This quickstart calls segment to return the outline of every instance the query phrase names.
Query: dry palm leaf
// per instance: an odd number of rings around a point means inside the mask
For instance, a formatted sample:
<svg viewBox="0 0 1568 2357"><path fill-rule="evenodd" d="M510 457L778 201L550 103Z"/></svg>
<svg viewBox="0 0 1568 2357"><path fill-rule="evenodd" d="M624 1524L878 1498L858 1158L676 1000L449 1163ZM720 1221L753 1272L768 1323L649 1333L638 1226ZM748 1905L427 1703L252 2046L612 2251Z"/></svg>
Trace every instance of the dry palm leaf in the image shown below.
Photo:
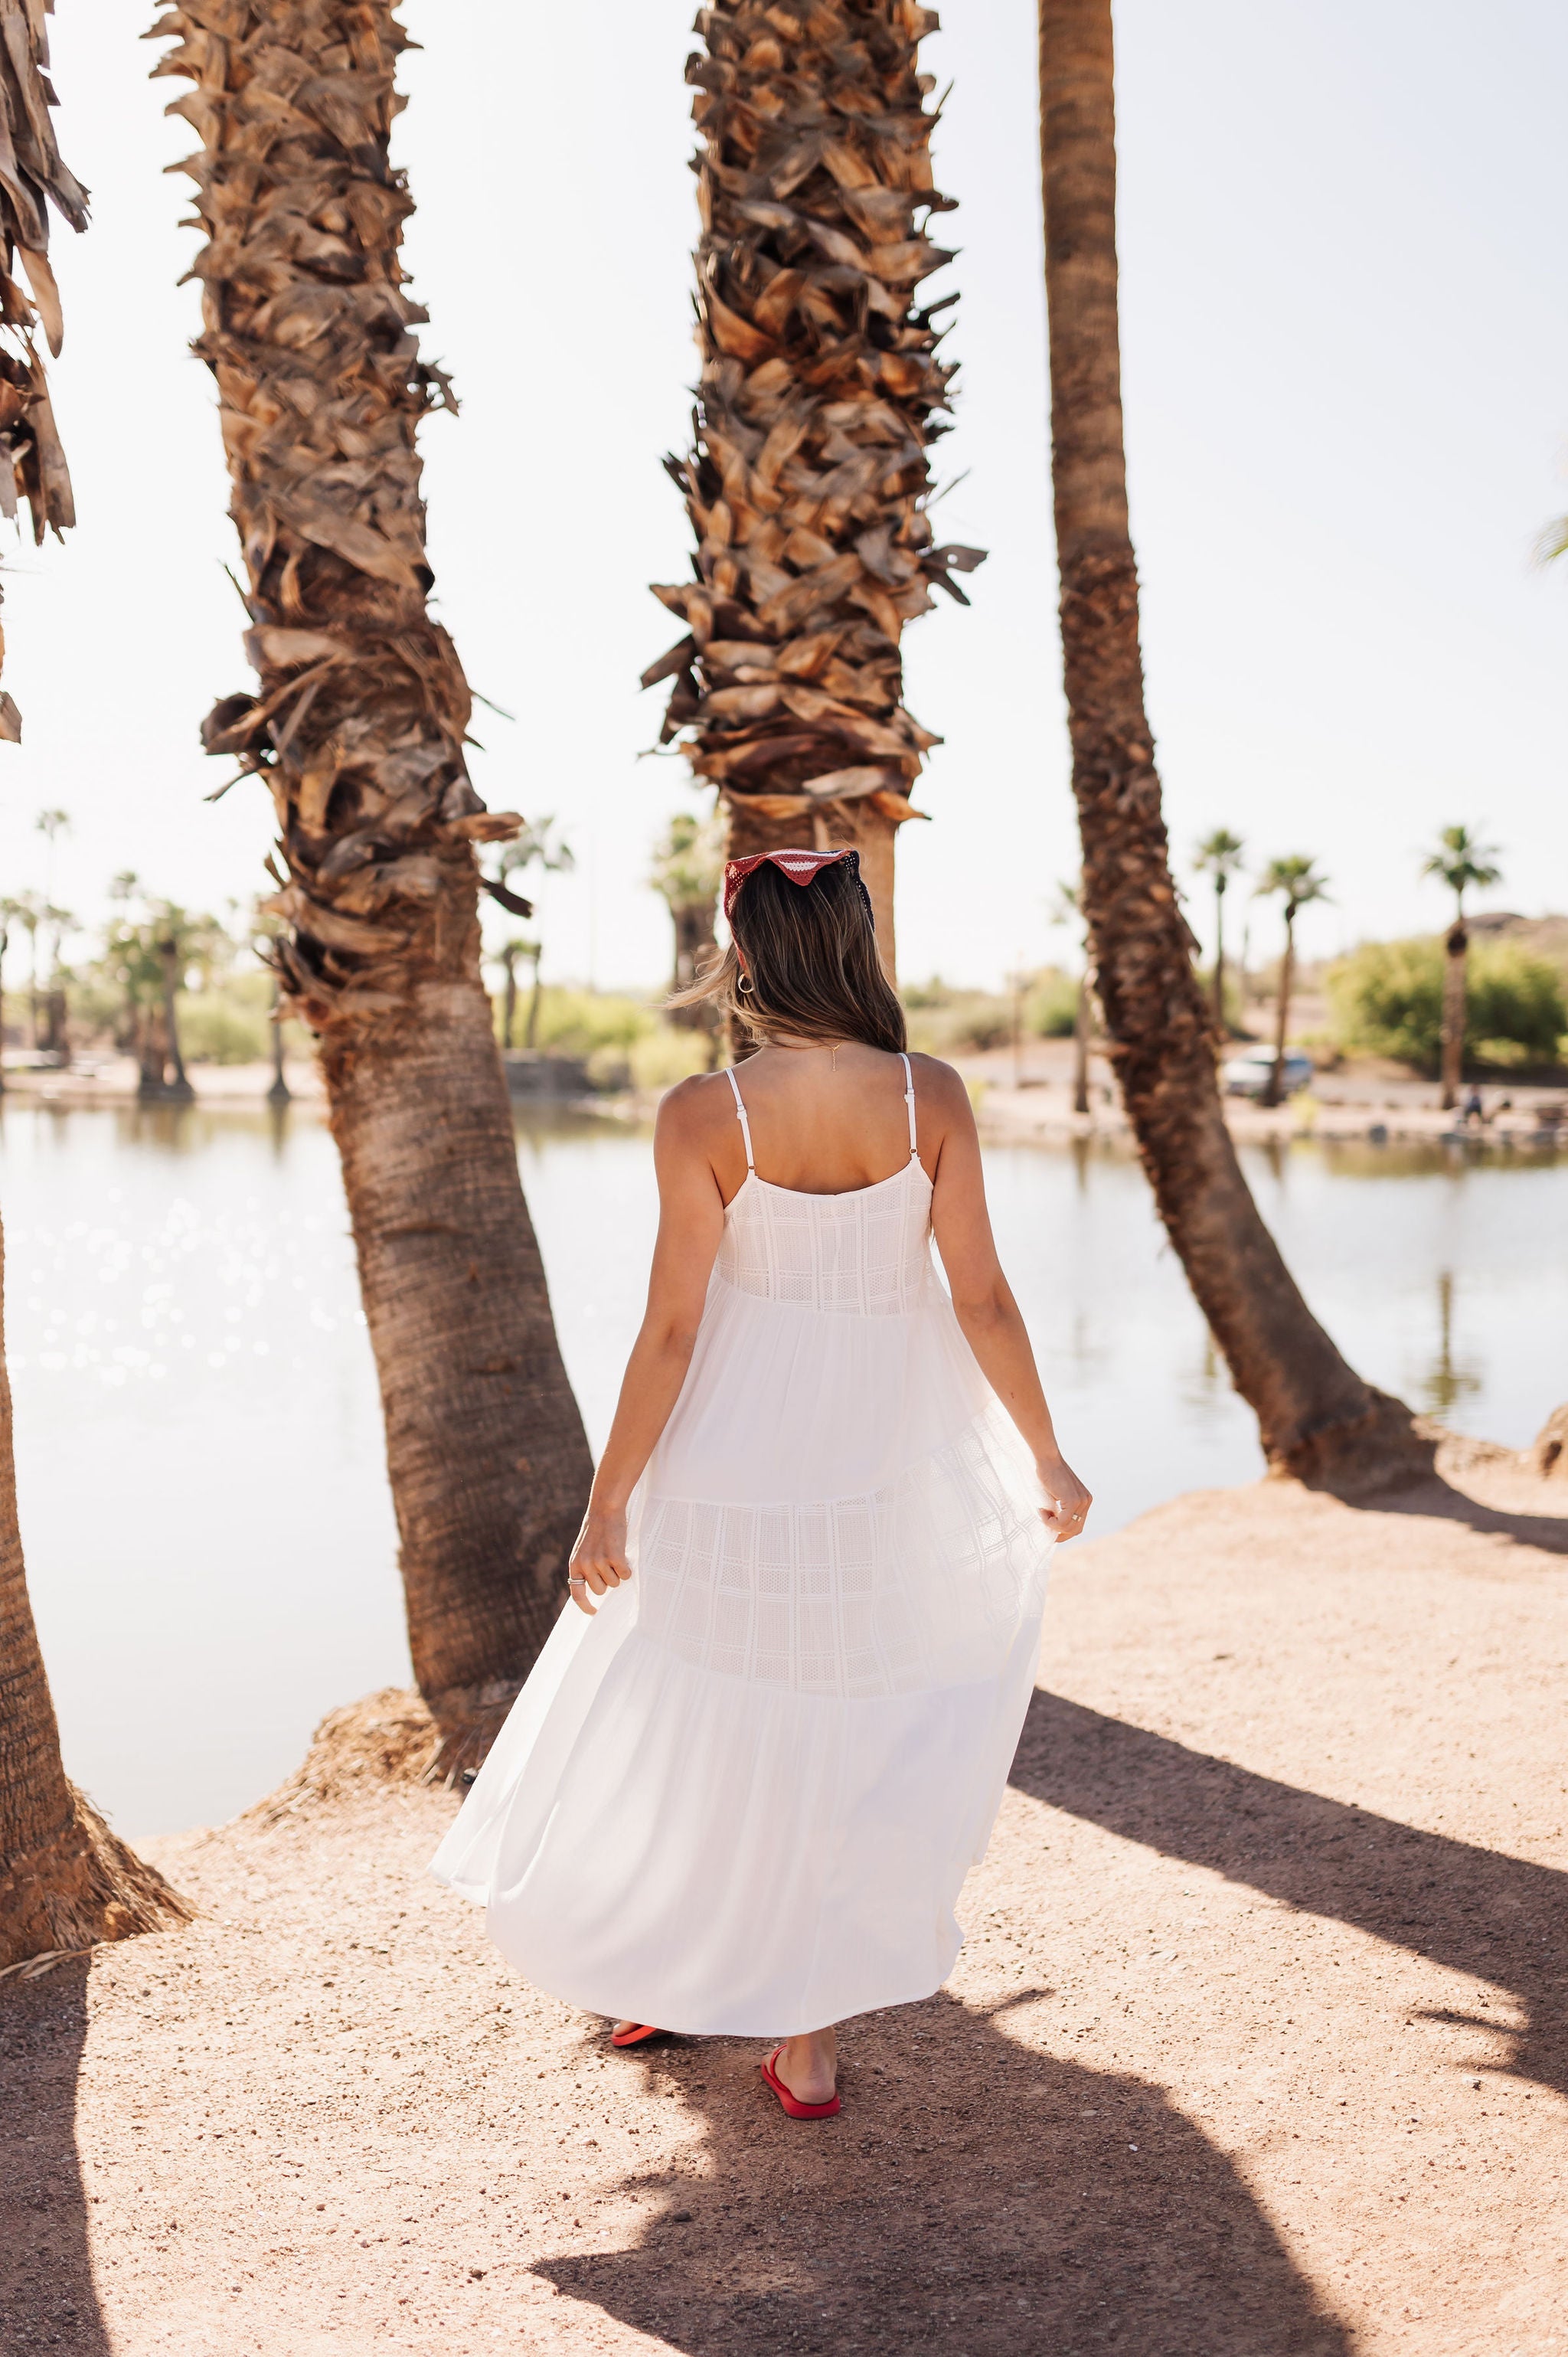
<svg viewBox="0 0 1568 2357"><path fill-rule="evenodd" d="M48 75L47 16L53 0L0 0L0 513L15 520L20 500L27 500L36 545L50 528L59 536L75 520L69 472L54 421L44 363L34 337L40 324L51 353L59 355L64 336L60 303L48 256L48 199L79 232L87 227L88 193L60 159L48 111L58 102ZM20 716L9 694L0 691L0 740L20 741Z"/></svg>
<svg viewBox="0 0 1568 2357"><path fill-rule="evenodd" d="M886 831L911 815L909 791L935 738L902 705L901 631L930 606L933 585L967 602L954 577L983 561L979 549L934 545L928 516L930 445L945 428L952 367L940 359L941 302L922 304L920 284L953 257L929 237L929 217L952 207L930 178L931 77L917 71L918 43L939 19L910 0L718 0L695 20L707 47L687 62L702 148L697 161L703 231L696 259L701 375L692 454L666 464L684 492L697 543L692 583L656 587L655 594L687 623L689 635L644 674L644 684L674 676L660 741L682 740L697 774L729 802L732 836L819 826L854 838L857 806L876 811Z"/></svg>
<svg viewBox="0 0 1568 2357"><path fill-rule="evenodd" d="M388 157L397 56L409 44L385 0L189 0L163 17L150 37L177 40L156 70L196 85L169 110L188 119L204 144L181 167L195 180L204 325L195 348L216 375L233 502L249 577L247 652L260 677L260 693L224 698L204 723L204 743L267 780L278 818L285 888L271 907L291 928L275 950L285 993L315 1029L340 1039L394 1012L418 980L477 965L475 843L507 839L521 822L485 809L467 775L464 749L471 697L451 638L427 615L428 567L416 429L429 409L456 406L444 373L420 358L414 327L427 316L403 294L400 231L413 202Z"/></svg>

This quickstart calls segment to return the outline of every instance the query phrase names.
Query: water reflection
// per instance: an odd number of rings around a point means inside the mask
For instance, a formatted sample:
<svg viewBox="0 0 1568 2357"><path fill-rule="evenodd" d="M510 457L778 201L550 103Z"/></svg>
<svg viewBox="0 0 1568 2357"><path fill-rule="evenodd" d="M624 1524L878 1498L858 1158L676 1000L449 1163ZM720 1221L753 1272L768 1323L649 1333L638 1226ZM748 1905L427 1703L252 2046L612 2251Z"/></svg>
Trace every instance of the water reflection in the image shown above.
<svg viewBox="0 0 1568 2357"><path fill-rule="evenodd" d="M1461 1400L1475 1396L1485 1387L1478 1360L1455 1357L1453 1338L1455 1287L1452 1271L1443 1270L1437 1276L1439 1340L1436 1358L1422 1384L1422 1404L1432 1413L1452 1422L1452 1412Z"/></svg>
<svg viewBox="0 0 1568 2357"><path fill-rule="evenodd" d="M408 1675L380 1416L333 1144L314 1106L66 1108L0 1099L0 1187L8 1239L8 1324L24 1525L37 1602L73 1770L133 1835L224 1816L259 1795L295 1763L317 1717L338 1700ZM1568 1160L1551 1151L1301 1144L1243 1153L1250 1178L1312 1306L1366 1375L1469 1430L1521 1445L1568 1391L1568 1275L1555 1248L1568 1206ZM1125 1149L1101 1138L1055 1150L1016 1144L987 1152L998 1243L1036 1343L1064 1442L1097 1491L1096 1520L1106 1529L1180 1490L1243 1480L1259 1469L1255 1437ZM650 1133L591 1113L519 1111L519 1150L568 1366L595 1442L602 1440L641 1306L655 1217Z"/></svg>

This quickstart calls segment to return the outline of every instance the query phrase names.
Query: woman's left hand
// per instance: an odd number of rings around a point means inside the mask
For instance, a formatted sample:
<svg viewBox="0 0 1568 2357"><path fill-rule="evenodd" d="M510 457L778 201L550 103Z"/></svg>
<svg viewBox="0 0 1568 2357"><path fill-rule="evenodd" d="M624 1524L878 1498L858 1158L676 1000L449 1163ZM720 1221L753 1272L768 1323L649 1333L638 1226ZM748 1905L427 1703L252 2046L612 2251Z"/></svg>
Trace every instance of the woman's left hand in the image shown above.
<svg viewBox="0 0 1568 2357"><path fill-rule="evenodd" d="M573 1553L568 1571L571 1598L580 1609L593 1618L597 1608L587 1600L590 1593L598 1597L633 1576L627 1555L627 1518L624 1512L608 1512L589 1507Z"/></svg>
<svg viewBox="0 0 1568 2357"><path fill-rule="evenodd" d="M1037 1463L1036 1471L1051 1502L1041 1510L1041 1519L1058 1542L1065 1542L1081 1534L1092 1500L1091 1494L1060 1457Z"/></svg>

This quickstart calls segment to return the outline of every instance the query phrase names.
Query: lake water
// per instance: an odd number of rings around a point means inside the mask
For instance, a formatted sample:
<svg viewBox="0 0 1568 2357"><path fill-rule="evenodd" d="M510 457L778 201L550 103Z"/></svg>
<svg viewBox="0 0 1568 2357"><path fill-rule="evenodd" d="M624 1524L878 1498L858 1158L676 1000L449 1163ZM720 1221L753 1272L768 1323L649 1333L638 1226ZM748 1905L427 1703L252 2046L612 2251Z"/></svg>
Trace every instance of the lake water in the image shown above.
<svg viewBox="0 0 1568 2357"><path fill-rule="evenodd" d="M226 1818L281 1781L327 1708L409 1674L376 1390L332 1141L315 1114L48 1108L9 1098L0 1110L0 1187L7 1248L6 1312L22 1517L32 1592L72 1773L132 1837ZM1568 1155L1304 1145L1246 1156L1250 1181L1314 1308L1368 1377L1466 1429L1522 1446L1568 1390ZM1234 1397L1133 1161L1110 1144L1068 1150L1019 1145L988 1151L988 1178L1001 1252L1034 1337L1066 1451L1096 1492L1101 1531L1182 1490L1247 1480L1260 1465L1251 1417ZM520 1121L522 1178L541 1237L567 1364L596 1446L602 1442L639 1308L655 1218L650 1135L607 1120Z"/></svg>

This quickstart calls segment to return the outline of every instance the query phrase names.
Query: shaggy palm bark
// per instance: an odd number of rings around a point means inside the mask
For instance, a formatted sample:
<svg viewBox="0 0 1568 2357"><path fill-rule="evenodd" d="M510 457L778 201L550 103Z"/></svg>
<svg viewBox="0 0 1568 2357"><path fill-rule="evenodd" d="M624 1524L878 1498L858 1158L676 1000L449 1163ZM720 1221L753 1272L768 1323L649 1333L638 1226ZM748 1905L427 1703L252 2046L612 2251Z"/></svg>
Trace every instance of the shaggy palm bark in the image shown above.
<svg viewBox="0 0 1568 2357"><path fill-rule="evenodd" d="M5 146L0 160L0 512L14 522L20 500L27 502L35 545L52 529L58 537L76 521L70 475L55 424L44 361L37 350L36 335L40 324L51 354L59 353L64 331L59 299L48 254L49 200L78 232L86 228L88 194L59 156L49 113L55 97L47 77L48 59L45 18L53 0L0 0L0 117ZM9 694L0 690L0 740L20 742L21 716ZM31 291L31 302L16 280L18 264Z"/></svg>
<svg viewBox="0 0 1568 2357"><path fill-rule="evenodd" d="M64 1774L58 1728L27 1594L16 1503L11 1396L4 1353L3 1305L0 1300L0 1969L188 1920L190 1910L114 1835ZM59 534L75 521L69 475L54 425L44 366L33 339L40 317L51 352L60 350L63 323L48 254L48 197L78 231L86 226L86 193L59 158L48 113L52 104L42 7L0 0L0 118L8 145L0 175L0 511L15 519L19 499L28 502L35 543L50 528ZM0 693L0 738L19 741L21 719L10 696ZM35 300L30 305L13 275L19 256Z"/></svg>
<svg viewBox="0 0 1568 2357"><path fill-rule="evenodd" d="M484 1743L553 1621L592 1466L553 1329L540 1255L521 1190L510 1112L480 974L475 845L515 834L520 819L486 812L466 772L470 695L451 639L431 618L416 426L430 407L451 404L444 378L420 360L398 253L412 199L388 160L396 59L406 41L386 0L194 0L156 27L180 41L157 69L197 83L177 104L204 143L184 167L196 181L204 328L195 349L213 370L249 586L247 649L261 686L217 705L203 739L267 781L279 828L277 963L286 1002L317 1034L381 1390L415 1675L458 1760Z"/></svg>
<svg viewBox="0 0 1568 2357"><path fill-rule="evenodd" d="M41 1956L81 1952L93 1944L187 1921L192 1911L155 1870L137 1858L110 1830L65 1775L54 1711L30 1608L16 1510L11 1394L5 1363L0 1318L0 1971Z"/></svg>
<svg viewBox="0 0 1568 2357"><path fill-rule="evenodd" d="M700 381L692 454L666 462L684 492L697 544L693 583L656 587L655 595L687 621L690 633L644 674L644 685L675 677L660 741L682 738L694 773L715 785L726 808L729 857L798 845L856 845L887 972L894 973L893 847L926 752L937 741L902 705L903 626L930 608L933 583L968 603L951 576L981 562L977 549L933 545L925 507L932 484L927 452L943 430L953 367L936 357L944 331L918 296L921 281L952 257L931 242L924 218L952 205L932 187L930 78L917 71L918 42L939 19L910 0L716 0L696 18L706 49L690 59L703 231L696 258Z"/></svg>
<svg viewBox="0 0 1568 2357"><path fill-rule="evenodd" d="M1041 0L1039 26L1047 288L1049 318L1054 485L1065 680L1083 851L1082 894L1101 1009L1124 1103L1163 1221L1240 1392L1255 1412L1271 1464L1311 1478L1378 1480L1428 1468L1432 1456L1403 1405L1372 1389L1348 1365L1306 1307L1242 1179L1218 1096L1212 1028L1173 886L1142 677L1136 574L1127 517L1119 353L1111 0Z"/></svg>

